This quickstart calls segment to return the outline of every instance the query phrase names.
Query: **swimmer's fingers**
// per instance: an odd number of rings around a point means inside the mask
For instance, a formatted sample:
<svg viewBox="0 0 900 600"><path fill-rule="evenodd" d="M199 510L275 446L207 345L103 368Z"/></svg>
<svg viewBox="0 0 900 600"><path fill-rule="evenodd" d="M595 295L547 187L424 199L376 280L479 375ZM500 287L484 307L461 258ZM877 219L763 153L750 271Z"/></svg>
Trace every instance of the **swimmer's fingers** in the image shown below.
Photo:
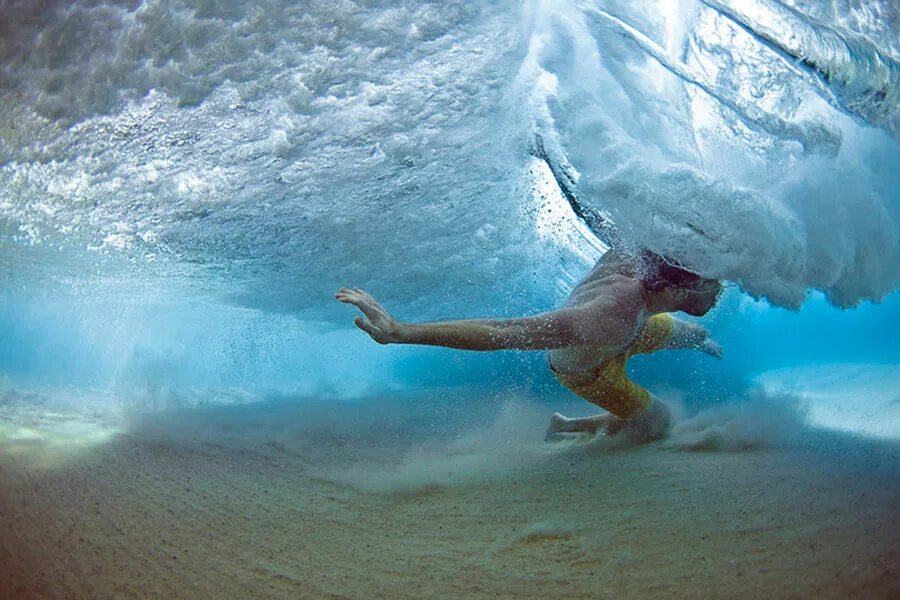
<svg viewBox="0 0 900 600"><path fill-rule="evenodd" d="M362 330L371 336L375 336L376 331L373 325L369 321L362 317L358 315L354 320L355 325Z"/></svg>
<svg viewBox="0 0 900 600"><path fill-rule="evenodd" d="M349 300L354 294L353 290L347 288L341 287L334 295L335 298L343 302L349 302Z"/></svg>
<svg viewBox="0 0 900 600"><path fill-rule="evenodd" d="M340 288L333 296L341 302L353 304L358 306L361 304L378 304L371 295L361 290L354 288Z"/></svg>
<svg viewBox="0 0 900 600"><path fill-rule="evenodd" d="M346 304L350 304L359 307L361 310L363 305L367 302L359 293L354 290L346 288L342 288L333 296L339 301Z"/></svg>
<svg viewBox="0 0 900 600"><path fill-rule="evenodd" d="M354 289L342 288L334 295L340 302L351 304L360 309L371 322L378 324L385 320L392 320L386 309L369 294L359 289Z"/></svg>
<svg viewBox="0 0 900 600"><path fill-rule="evenodd" d="M354 305L363 313L364 317L357 317L353 323L368 334L377 342L383 344L391 343L395 338L398 325L394 318L369 294L359 289L353 288L342 288L334 295L340 302Z"/></svg>
<svg viewBox="0 0 900 600"><path fill-rule="evenodd" d="M356 326L368 334L372 339L380 344L387 344L389 340L385 332L375 326L370 322L361 316L355 318L354 322Z"/></svg>

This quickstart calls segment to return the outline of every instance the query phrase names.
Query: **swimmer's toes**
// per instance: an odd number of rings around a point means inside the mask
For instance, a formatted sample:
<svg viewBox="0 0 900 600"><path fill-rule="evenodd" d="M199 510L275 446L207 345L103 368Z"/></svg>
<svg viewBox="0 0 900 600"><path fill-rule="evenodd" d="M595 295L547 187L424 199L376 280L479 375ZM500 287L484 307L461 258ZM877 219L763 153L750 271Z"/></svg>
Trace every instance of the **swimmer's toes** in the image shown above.
<svg viewBox="0 0 900 600"><path fill-rule="evenodd" d="M720 344L711 339L706 339L701 348L703 352L718 359L722 359L724 356L724 350Z"/></svg>

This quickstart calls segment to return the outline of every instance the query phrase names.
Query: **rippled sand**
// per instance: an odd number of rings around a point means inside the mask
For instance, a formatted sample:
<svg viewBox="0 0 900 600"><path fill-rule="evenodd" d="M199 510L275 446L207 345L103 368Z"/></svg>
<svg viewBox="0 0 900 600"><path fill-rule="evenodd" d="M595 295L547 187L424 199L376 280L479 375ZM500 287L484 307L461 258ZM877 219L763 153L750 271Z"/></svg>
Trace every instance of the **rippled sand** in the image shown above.
<svg viewBox="0 0 900 600"><path fill-rule="evenodd" d="M0 598L150 597L185 598L611 597L888 598L900 595L900 450L898 446L812 432L788 448L688 451L661 444L632 449L574 440L544 444L538 424L546 409L515 405L466 430L442 431L433 414L398 423L371 409L328 407L319 413L283 406L192 411L152 422L135 423L110 439L67 456L33 443L30 454L5 446L0 463Z"/></svg>

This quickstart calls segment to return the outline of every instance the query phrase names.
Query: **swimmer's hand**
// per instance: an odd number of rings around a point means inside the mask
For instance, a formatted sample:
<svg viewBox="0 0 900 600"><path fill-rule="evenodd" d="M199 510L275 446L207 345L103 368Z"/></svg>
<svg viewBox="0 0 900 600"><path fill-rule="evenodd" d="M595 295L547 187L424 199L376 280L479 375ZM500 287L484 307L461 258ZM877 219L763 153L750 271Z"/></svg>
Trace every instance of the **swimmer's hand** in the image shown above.
<svg viewBox="0 0 900 600"><path fill-rule="evenodd" d="M395 343L399 341L400 324L390 315L384 307L365 291L355 288L341 288L335 295L336 299L343 303L352 304L358 308L366 317L358 316L353 322L375 341L381 344Z"/></svg>

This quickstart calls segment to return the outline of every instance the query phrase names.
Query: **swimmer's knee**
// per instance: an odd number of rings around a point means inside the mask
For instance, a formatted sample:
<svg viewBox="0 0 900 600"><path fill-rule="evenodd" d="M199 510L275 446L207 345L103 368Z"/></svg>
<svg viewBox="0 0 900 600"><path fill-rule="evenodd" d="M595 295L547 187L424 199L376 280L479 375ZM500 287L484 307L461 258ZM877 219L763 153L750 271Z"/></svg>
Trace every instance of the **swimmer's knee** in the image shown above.
<svg viewBox="0 0 900 600"><path fill-rule="evenodd" d="M654 397L645 411L629 420L627 430L629 438L636 443L645 443L661 439L667 436L672 424L672 416L670 411L664 403Z"/></svg>

